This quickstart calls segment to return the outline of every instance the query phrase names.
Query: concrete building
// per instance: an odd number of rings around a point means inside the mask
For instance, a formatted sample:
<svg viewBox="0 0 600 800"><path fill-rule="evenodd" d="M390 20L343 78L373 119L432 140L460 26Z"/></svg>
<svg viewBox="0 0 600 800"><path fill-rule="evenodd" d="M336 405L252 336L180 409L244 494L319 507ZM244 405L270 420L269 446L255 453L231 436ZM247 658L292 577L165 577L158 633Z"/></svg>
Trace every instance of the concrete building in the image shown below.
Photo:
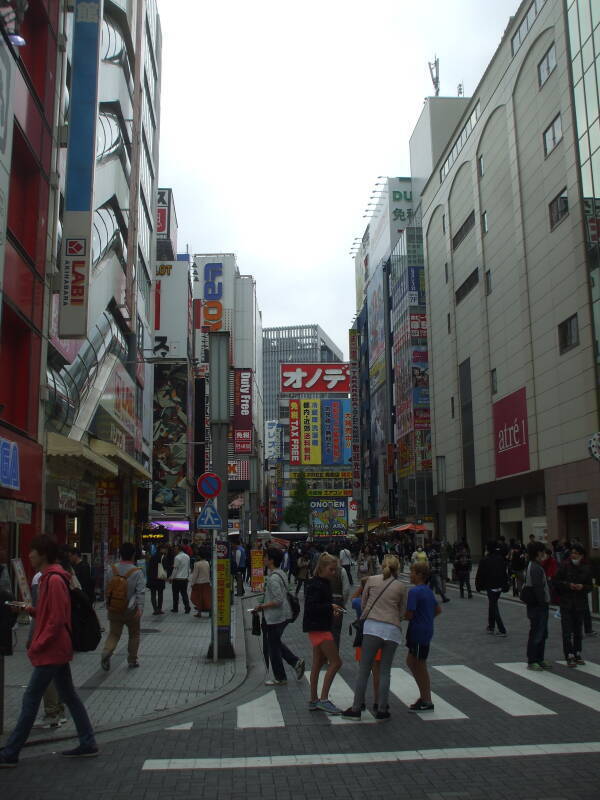
<svg viewBox="0 0 600 800"><path fill-rule="evenodd" d="M263 380L265 420L278 420L279 414L280 364L298 362L331 362L343 360L343 354L319 325L301 325L297 326L267 328L263 329Z"/></svg>
<svg viewBox="0 0 600 800"><path fill-rule="evenodd" d="M52 188L52 241L49 273L55 290L49 299L47 360L45 530L80 547L99 563L124 540L133 540L148 519L151 471L153 373L149 359L153 351L151 332L151 288L154 271L160 106L161 32L155 0L107 0L103 3L78 1L65 5L58 73L62 82L57 88L57 159Z"/></svg>
<svg viewBox="0 0 600 800"><path fill-rule="evenodd" d="M520 5L471 99L462 99L464 110L448 143L431 158L434 168L422 191L422 222L425 240L433 441L437 470L436 492L447 490L449 541L466 535L476 555L485 541L500 534L519 538L580 539L599 556L598 523L600 504L598 465L588 454L588 440L598 429L597 354L598 329L596 194L600 146L598 129L597 50L592 34L600 35L595 4L557 0L529 0Z"/></svg>

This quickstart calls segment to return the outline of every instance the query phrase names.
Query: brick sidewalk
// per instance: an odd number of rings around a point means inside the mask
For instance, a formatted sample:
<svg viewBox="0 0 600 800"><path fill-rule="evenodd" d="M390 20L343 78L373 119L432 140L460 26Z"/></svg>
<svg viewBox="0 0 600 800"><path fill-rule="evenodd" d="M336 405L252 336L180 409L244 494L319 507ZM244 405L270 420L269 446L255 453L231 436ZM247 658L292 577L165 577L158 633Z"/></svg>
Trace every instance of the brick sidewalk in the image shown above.
<svg viewBox="0 0 600 800"><path fill-rule="evenodd" d="M126 656L127 636L125 631L113 656L110 671L105 673L100 667L101 643L95 653L77 653L71 665L74 681L96 728L105 729L158 716L198 705L222 694L246 676L246 657L243 631L236 631L236 606L232 607L232 637L237 659L214 663L206 658L211 636L211 622L206 616L201 619L182 613L170 613L169 602L165 602L166 614L153 617L148 596L142 623L141 643L139 653L140 669L128 669ZM30 627L17 625L18 642L13 656L5 658L5 698L4 733L11 731L20 710L22 696L31 672L31 666L24 650ZM53 732L45 729L33 729L32 738L52 738ZM55 735L71 735L74 728L70 720ZM108 629L104 606L96 607L102 626Z"/></svg>

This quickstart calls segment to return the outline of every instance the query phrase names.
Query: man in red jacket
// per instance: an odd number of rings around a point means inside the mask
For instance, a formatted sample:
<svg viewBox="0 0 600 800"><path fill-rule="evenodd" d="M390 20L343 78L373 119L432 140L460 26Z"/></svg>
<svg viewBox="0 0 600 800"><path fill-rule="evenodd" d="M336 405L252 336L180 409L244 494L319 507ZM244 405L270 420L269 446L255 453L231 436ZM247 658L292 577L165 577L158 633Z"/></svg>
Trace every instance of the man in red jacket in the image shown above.
<svg viewBox="0 0 600 800"><path fill-rule="evenodd" d="M74 689L69 663L73 657L73 649L69 630L71 615L70 599L68 586L71 576L56 562L58 557L58 545L50 536L42 535L32 539L30 550L30 561L34 572L41 571L37 607L25 609L36 619L35 631L28 649L28 654L34 669L23 698L21 712L16 726L5 745L0 751L0 768L17 766L20 751L27 739L33 725L44 693L50 682L54 681L61 700L69 709L76 726L80 742L79 746L61 754L68 757L92 757L98 754L94 733L86 709Z"/></svg>

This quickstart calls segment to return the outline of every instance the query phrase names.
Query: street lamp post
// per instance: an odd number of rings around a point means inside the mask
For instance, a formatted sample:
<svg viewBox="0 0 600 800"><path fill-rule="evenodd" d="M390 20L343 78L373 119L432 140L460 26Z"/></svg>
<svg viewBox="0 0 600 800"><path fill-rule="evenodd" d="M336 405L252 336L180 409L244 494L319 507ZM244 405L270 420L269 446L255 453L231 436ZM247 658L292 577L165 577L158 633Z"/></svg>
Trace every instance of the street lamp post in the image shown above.
<svg viewBox="0 0 600 800"><path fill-rule="evenodd" d="M229 392L229 361L230 337L228 332L209 333L209 400L212 449L212 469L222 480L222 490L216 499L216 507L222 521L222 531L213 530L212 537L212 640L209 655L215 662L220 658L233 658L234 654L230 638L230 605L228 601L227 588L231 591L228 568L223 575L218 570L219 551L225 546L227 550L227 562L229 562L229 552L227 540L228 528L227 458L228 432L230 421ZM219 625L220 618L226 624ZM219 607L219 594L221 598L221 607Z"/></svg>
<svg viewBox="0 0 600 800"><path fill-rule="evenodd" d="M436 495L438 515L438 527L441 544L441 560L442 576L444 580L447 580L447 526L446 522L447 512L446 479L446 460L445 456L436 456L437 495Z"/></svg>

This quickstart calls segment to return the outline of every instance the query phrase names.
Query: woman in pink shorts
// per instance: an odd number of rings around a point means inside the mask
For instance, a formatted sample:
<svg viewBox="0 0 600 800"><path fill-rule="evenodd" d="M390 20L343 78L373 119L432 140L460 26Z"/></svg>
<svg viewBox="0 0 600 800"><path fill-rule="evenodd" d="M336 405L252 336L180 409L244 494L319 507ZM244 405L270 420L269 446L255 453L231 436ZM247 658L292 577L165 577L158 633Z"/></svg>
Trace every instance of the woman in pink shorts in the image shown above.
<svg viewBox="0 0 600 800"><path fill-rule="evenodd" d="M342 663L331 629L334 614L342 614L342 609L333 603L330 578L335 576L338 559L327 553L323 553L318 560L313 577L305 587L305 604L303 622L303 631L308 633L313 651L310 685L311 697L309 705L310 710L322 710L329 714L338 715L342 712L329 699L329 692L332 682ZM328 668L325 674L320 699L318 693L318 682L321 669L327 662Z"/></svg>

